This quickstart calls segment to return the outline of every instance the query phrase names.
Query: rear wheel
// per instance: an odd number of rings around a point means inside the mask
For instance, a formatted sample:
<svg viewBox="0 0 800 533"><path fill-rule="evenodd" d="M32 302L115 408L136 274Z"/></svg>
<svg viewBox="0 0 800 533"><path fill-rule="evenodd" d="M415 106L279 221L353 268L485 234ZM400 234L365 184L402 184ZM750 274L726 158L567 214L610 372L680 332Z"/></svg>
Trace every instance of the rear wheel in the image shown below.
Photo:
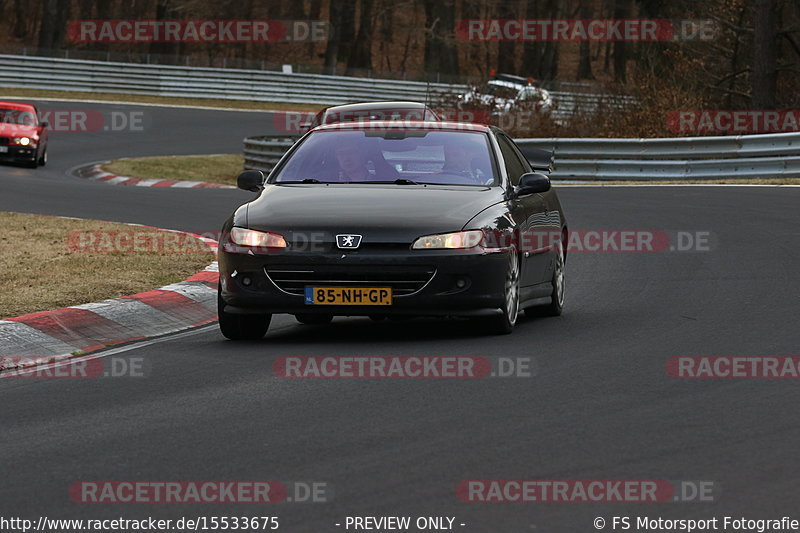
<svg viewBox="0 0 800 533"><path fill-rule="evenodd" d="M331 323L333 316L329 314L304 314L296 314L295 317L297 321L303 324L310 325L322 325Z"/></svg>
<svg viewBox="0 0 800 533"><path fill-rule="evenodd" d="M500 315L491 317L488 327L490 333L499 335L511 333L516 323L519 312L519 289L520 279L519 260L517 251L514 249L508 253L508 264L504 278L503 288L504 292L504 304Z"/></svg>
<svg viewBox="0 0 800 533"><path fill-rule="evenodd" d="M263 338L269 327L271 320L271 314L240 314L228 313L224 311L224 302L218 293L218 310L219 326L223 336L231 340L257 340Z"/></svg>

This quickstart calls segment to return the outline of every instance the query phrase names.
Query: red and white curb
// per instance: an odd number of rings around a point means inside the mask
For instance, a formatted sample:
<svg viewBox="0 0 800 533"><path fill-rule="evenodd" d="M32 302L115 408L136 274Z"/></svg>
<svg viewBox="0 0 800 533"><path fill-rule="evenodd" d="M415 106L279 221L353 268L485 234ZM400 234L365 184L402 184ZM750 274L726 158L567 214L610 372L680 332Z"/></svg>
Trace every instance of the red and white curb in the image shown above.
<svg viewBox="0 0 800 533"><path fill-rule="evenodd" d="M180 282L137 294L54 310L28 314L17 317L0 320L0 371L21 367L20 358L43 358L54 361L99 350L110 346L176 332L210 323L217 319L217 300L218 266L216 260L201 271ZM202 239L211 249L216 250L217 241L189 233L179 232Z"/></svg>
<svg viewBox="0 0 800 533"><path fill-rule="evenodd" d="M122 176L104 171L101 166L110 162L104 161L79 170L77 174L81 177L95 181L105 182L109 184L144 187L195 188L212 188L235 189L236 187L219 183L192 181L145 179Z"/></svg>

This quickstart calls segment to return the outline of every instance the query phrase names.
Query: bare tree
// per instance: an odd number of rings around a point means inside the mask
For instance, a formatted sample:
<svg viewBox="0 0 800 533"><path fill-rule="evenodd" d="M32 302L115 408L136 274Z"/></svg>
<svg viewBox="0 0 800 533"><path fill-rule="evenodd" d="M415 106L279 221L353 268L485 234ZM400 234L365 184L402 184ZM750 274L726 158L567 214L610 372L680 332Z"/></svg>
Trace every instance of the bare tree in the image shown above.
<svg viewBox="0 0 800 533"><path fill-rule="evenodd" d="M776 16L774 0L755 0L753 46L752 106L756 109L770 109L775 107L777 81L776 58Z"/></svg>
<svg viewBox="0 0 800 533"><path fill-rule="evenodd" d="M352 74L361 69L372 69L372 55L371 50L373 42L373 36L375 32L375 26L373 18L376 0L361 0L360 5L358 32L352 47L352 52L348 60L346 74Z"/></svg>
<svg viewBox="0 0 800 533"><path fill-rule="evenodd" d="M454 0L424 0L426 19L426 33L424 61L425 70L429 75L434 73L453 74L458 74L458 58L455 45L455 9Z"/></svg>
<svg viewBox="0 0 800 533"><path fill-rule="evenodd" d="M583 40L579 46L579 62L577 74L577 79L594 79L591 62L591 42L588 40ZM594 12L593 5L588 2L582 2L580 6L580 19L589 19L593 17Z"/></svg>
<svg viewBox="0 0 800 533"><path fill-rule="evenodd" d="M56 49L62 46L66 30L66 22L69 18L70 6L69 0L46 0L43 4L43 12L39 30L38 49L38 54L44 54L46 49Z"/></svg>
<svg viewBox="0 0 800 533"><path fill-rule="evenodd" d="M619 83L625 84L627 80L628 43L623 40L614 41L613 52L614 78ZM614 19L620 19L631 18L632 0L615 0L614 9Z"/></svg>

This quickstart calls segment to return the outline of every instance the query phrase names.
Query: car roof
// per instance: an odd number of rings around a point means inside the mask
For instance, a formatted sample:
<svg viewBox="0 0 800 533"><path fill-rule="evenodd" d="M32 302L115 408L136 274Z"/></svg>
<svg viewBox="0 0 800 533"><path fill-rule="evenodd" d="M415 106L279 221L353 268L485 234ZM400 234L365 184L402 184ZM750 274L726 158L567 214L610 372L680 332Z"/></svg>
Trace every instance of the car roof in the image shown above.
<svg viewBox="0 0 800 533"><path fill-rule="evenodd" d="M34 112L36 107L31 104L16 102L4 101L0 101L0 107L11 109L26 111Z"/></svg>
<svg viewBox="0 0 800 533"><path fill-rule="evenodd" d="M324 110L326 113L330 112L353 111L359 111L383 109L417 109L424 110L429 108L424 103L408 101L378 101L376 102L366 102L340 105L329 107Z"/></svg>
<svg viewBox="0 0 800 533"><path fill-rule="evenodd" d="M529 79L522 76L502 73L496 74L494 79L499 80L506 81L523 85L529 85Z"/></svg>
<svg viewBox="0 0 800 533"><path fill-rule="evenodd" d="M492 129L489 125L473 123L446 121L437 122L429 121L369 121L367 122L347 122L322 125L315 127L312 131L350 130L354 131L367 130L382 130L380 129L393 130L398 129L398 122L402 122L404 129L413 129L437 131L442 130L456 132L461 131L486 133Z"/></svg>
<svg viewBox="0 0 800 533"><path fill-rule="evenodd" d="M518 90L526 87L527 86L519 83L510 82L505 80L500 80L494 79L488 81L487 84L500 86L514 89Z"/></svg>

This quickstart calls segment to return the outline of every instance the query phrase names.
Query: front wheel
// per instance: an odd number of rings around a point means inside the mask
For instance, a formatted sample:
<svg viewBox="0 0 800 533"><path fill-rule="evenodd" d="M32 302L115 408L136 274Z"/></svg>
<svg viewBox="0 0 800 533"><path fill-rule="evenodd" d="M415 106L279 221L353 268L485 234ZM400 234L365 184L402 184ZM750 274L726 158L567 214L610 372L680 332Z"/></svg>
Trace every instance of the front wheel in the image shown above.
<svg viewBox="0 0 800 533"><path fill-rule="evenodd" d="M271 314L240 314L228 313L224 311L225 304L220 295L218 293L218 311L219 325L222 335L231 340L257 340L263 338L269 327L271 320Z"/></svg>
<svg viewBox="0 0 800 533"><path fill-rule="evenodd" d="M41 166L46 166L47 162L47 149L45 148L41 156L38 161L38 165Z"/></svg>
<svg viewBox="0 0 800 533"><path fill-rule="evenodd" d="M508 263L504 278L503 288L504 292L504 304L499 315L493 316L488 324L488 328L490 333L499 335L511 333L516 323L519 312L519 301L520 271L518 254L516 250L512 249L508 255Z"/></svg>
<svg viewBox="0 0 800 533"><path fill-rule="evenodd" d="M526 314L531 314L535 316L560 316L563 312L565 297L565 257L563 247L559 246L556 257L553 275L551 281L553 288L551 294L551 303L542 307L534 307L526 310Z"/></svg>

